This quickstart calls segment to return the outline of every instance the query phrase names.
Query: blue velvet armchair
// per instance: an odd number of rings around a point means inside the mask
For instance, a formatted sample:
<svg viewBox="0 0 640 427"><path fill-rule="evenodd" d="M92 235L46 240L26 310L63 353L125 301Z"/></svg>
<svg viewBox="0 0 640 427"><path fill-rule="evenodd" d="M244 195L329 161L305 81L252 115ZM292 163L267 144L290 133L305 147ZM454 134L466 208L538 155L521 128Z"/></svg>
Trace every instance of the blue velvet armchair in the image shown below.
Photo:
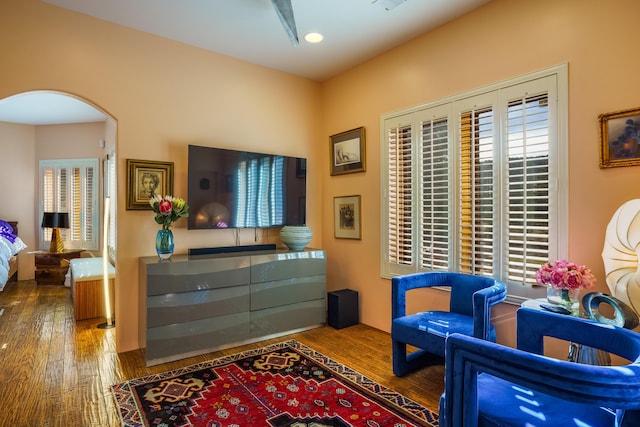
<svg viewBox="0 0 640 427"><path fill-rule="evenodd" d="M441 363L445 353L445 338L452 333L460 333L495 342L495 330L490 321L490 311L492 306L506 300L506 288L504 284L491 278L451 272L425 272L396 277L392 278L392 335L393 371L396 376L402 376L420 367L435 363ZM407 292L414 289L430 287L450 287L450 311L429 311L407 315L406 310ZM407 355L407 345L419 348Z"/></svg>
<svg viewBox="0 0 640 427"><path fill-rule="evenodd" d="M579 427L616 426L625 427L640 426L640 334L617 326L603 324L584 319L522 307L517 313L517 349L458 334L451 335L446 342L445 389L440 401L439 425L443 427L484 426ZM621 366L596 366L560 360L544 355L544 336L579 343L613 353L629 361Z"/></svg>

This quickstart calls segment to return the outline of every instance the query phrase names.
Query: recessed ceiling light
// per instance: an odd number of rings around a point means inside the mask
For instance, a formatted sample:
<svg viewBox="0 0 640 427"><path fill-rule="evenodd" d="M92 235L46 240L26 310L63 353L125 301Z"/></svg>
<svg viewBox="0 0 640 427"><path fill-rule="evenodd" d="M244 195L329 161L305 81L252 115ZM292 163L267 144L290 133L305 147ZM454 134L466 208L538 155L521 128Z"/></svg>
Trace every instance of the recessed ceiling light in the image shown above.
<svg viewBox="0 0 640 427"><path fill-rule="evenodd" d="M323 35L319 33L315 32L310 32L305 35L305 40L310 43L318 43L322 41L323 39Z"/></svg>

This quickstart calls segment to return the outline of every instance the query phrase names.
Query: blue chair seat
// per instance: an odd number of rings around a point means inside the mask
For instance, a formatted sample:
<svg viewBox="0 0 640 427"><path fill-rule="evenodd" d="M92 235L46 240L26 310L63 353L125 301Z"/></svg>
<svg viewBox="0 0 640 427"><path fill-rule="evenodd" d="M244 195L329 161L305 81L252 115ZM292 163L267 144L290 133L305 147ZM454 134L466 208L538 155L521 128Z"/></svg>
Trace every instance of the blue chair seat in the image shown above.
<svg viewBox="0 0 640 427"><path fill-rule="evenodd" d="M568 401L562 401L562 405L558 405L558 398L526 388L487 374L479 374L478 379L478 402L479 412L478 427L489 427L517 426L526 427L586 427L615 426L615 411L605 408L587 404Z"/></svg>
<svg viewBox="0 0 640 427"><path fill-rule="evenodd" d="M394 319L392 323L392 335L395 340L403 342L407 344L419 347L428 347L432 353L439 354L444 354L444 346L446 337L453 333L458 333L473 336L474 330L473 318L467 315L442 311L426 311ZM495 329L493 325L489 325L489 331L487 339L495 342L496 338Z"/></svg>

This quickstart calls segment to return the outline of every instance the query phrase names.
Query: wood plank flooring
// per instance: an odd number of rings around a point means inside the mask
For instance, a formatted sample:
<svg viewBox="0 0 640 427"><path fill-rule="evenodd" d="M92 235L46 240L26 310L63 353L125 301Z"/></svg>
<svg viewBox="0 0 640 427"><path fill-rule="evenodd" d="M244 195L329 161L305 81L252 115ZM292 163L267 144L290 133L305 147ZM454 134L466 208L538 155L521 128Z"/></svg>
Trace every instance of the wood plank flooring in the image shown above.
<svg viewBox="0 0 640 427"><path fill-rule="evenodd" d="M391 388L436 412L438 400L443 388L443 365L428 367L402 378L395 378L391 368L391 341L388 333L363 325L359 325L337 330L327 326L275 339L147 368L145 364L143 350L117 354L115 350L115 329L100 329L96 326L105 319L75 321L69 289L57 286L37 286L33 280L9 284L0 295L0 398L3 409L0 419L0 426L94 426L101 427L120 426L120 421L110 390L111 385L129 379L169 370L270 343L293 338Z"/></svg>

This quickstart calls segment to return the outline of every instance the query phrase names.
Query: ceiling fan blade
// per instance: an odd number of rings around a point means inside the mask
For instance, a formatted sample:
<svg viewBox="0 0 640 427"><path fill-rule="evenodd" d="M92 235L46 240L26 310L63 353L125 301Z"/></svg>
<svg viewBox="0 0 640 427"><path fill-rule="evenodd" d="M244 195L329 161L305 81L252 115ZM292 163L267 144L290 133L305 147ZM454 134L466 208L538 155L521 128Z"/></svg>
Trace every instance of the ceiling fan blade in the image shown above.
<svg viewBox="0 0 640 427"><path fill-rule="evenodd" d="M293 46L297 46L299 43L295 21L293 13L293 9L291 4L291 0L271 0L272 3L283 26Z"/></svg>

